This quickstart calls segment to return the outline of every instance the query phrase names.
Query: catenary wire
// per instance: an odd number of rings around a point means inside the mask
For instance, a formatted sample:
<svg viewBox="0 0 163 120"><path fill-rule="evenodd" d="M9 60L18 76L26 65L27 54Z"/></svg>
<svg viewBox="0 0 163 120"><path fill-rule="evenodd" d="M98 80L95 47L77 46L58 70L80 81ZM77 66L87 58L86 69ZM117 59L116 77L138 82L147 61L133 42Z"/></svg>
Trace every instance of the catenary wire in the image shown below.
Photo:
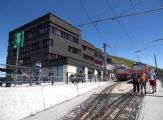
<svg viewBox="0 0 163 120"><path fill-rule="evenodd" d="M139 49L137 47L133 40L124 27L121 23L119 19L116 19L116 20L120 27L123 32L131 43L133 47L137 50ZM109 8L115 17L117 16L110 4L108 0L105 0L106 3Z"/></svg>
<svg viewBox="0 0 163 120"><path fill-rule="evenodd" d="M128 12L132 10L139 5L142 1L138 0L140 1L138 2L125 11L120 14L120 15L124 15L128 13ZM106 10L100 13L95 15L96 16L94 16L90 18L94 19L98 17L107 13L110 13L112 11ZM91 20L88 19L84 19L86 20L82 20L84 21L79 23L82 23L87 22ZM114 7L114 9L120 8L120 4L119 6ZM79 24L78 24L79 26L81 25ZM121 4L121 6L122 6L122 5Z"/></svg>
<svg viewBox="0 0 163 120"><path fill-rule="evenodd" d="M107 18L103 19L95 20L93 22L93 20L90 22L79 24L79 26L82 26L92 24L96 24L102 22L104 22L112 20L124 18L132 16L144 14L154 12L163 10L163 7L159 7L161 8L157 8L144 11L131 13L131 14L122 15L114 17Z"/></svg>
<svg viewBox="0 0 163 120"><path fill-rule="evenodd" d="M108 41L106 41L106 40L101 32L97 27L97 26L96 22L94 25L93 23L93 27L94 27L96 31L104 42L108 43ZM80 3L80 4L85 13L91 22L92 22L92 19L88 13L83 3L82 2L81 0Z"/></svg>

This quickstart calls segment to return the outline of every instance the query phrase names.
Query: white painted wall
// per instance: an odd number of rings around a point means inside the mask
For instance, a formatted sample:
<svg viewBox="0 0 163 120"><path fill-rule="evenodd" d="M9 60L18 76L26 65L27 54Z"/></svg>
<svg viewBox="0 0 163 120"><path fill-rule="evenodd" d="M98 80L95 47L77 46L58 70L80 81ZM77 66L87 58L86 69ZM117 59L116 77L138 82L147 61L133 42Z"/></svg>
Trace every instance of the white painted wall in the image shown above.
<svg viewBox="0 0 163 120"><path fill-rule="evenodd" d="M103 77L104 71L101 71L101 78L103 81Z"/></svg>
<svg viewBox="0 0 163 120"><path fill-rule="evenodd" d="M63 65L63 80L66 81L67 77L66 75L68 70L68 65Z"/></svg>
<svg viewBox="0 0 163 120"><path fill-rule="evenodd" d="M67 72L76 73L77 69L77 67L76 66L68 65L67 66Z"/></svg>
<svg viewBox="0 0 163 120"><path fill-rule="evenodd" d="M86 67L84 68L85 80L88 81L88 67Z"/></svg>
<svg viewBox="0 0 163 120"><path fill-rule="evenodd" d="M98 75L98 72L95 68L94 71L94 75Z"/></svg>
<svg viewBox="0 0 163 120"><path fill-rule="evenodd" d="M71 74L75 74L77 70L77 67L75 66L69 65L65 65L63 66L67 67L68 76L69 78Z"/></svg>
<svg viewBox="0 0 163 120"><path fill-rule="evenodd" d="M107 70L114 70L115 69L115 65L111 64L107 64L106 67Z"/></svg>
<svg viewBox="0 0 163 120"><path fill-rule="evenodd" d="M27 87L23 87L15 88L17 87L5 88L0 88L0 120L19 120L34 114L38 112L46 109L61 103L65 101L89 91L96 88L104 85L108 83L106 82L98 82L94 83L85 83L75 84L61 85L51 86L53 85L45 86L37 86Z"/></svg>

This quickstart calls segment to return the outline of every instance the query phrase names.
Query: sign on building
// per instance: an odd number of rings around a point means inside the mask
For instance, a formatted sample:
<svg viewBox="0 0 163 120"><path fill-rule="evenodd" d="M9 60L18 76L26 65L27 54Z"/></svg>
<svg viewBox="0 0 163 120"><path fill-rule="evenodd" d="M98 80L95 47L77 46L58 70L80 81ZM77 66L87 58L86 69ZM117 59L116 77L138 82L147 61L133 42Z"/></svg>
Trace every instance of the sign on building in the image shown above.
<svg viewBox="0 0 163 120"><path fill-rule="evenodd" d="M19 32L15 34L14 35L14 47L17 48L23 47L24 39L24 31L20 31L22 32Z"/></svg>

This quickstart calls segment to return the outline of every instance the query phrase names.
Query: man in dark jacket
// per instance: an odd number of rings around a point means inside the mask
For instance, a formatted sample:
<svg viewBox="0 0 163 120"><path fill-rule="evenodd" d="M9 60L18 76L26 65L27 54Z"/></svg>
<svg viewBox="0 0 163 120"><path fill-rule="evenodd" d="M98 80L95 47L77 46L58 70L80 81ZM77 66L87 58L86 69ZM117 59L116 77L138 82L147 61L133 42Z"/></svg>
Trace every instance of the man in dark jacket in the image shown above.
<svg viewBox="0 0 163 120"><path fill-rule="evenodd" d="M136 92L136 90L138 94L139 92L139 81L140 77L139 74L134 73L132 74L133 84L133 89L135 94Z"/></svg>

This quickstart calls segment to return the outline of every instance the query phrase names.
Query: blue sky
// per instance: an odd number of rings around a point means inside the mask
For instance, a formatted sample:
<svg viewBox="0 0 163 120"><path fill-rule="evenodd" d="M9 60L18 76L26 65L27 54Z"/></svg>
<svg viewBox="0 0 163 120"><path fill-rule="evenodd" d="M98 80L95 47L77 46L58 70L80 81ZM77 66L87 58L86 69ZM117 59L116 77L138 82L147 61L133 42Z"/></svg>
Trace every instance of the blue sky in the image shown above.
<svg viewBox="0 0 163 120"><path fill-rule="evenodd" d="M96 28L101 32L102 38L100 35L92 25L87 25L80 27L82 34L82 38L89 42L93 44L97 47L102 49L102 45L104 42L108 44L107 52L112 55L118 56L134 60L137 60L137 57L134 51L138 50L142 51L140 55L140 61L154 66L154 60L153 55L156 55L158 64L159 67L163 68L163 54L163 41L151 42L158 39L163 39L163 10L159 11L118 19L127 33L126 35L116 20L108 21L103 22L96 24ZM107 4L105 0L1 0L0 3L0 52L0 63L6 63L7 52L8 40L8 33L12 30L45 14L51 12L68 22L75 26L78 26L78 24L90 22L90 21L81 4L81 1L92 20L97 20L112 17L114 16ZM108 0L115 13L118 15L122 15L129 14L134 12L138 12L156 8L163 7L163 0Z"/></svg>

